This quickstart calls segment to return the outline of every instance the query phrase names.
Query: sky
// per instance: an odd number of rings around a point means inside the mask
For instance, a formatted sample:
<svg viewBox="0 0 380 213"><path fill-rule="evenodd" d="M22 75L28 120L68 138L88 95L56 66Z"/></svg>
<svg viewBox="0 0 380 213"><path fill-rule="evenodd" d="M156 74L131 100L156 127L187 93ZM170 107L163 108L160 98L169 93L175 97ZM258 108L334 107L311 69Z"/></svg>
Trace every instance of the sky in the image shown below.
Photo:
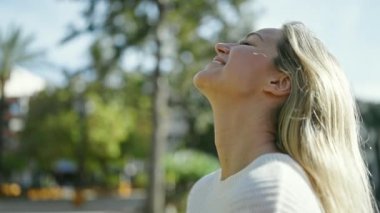
<svg viewBox="0 0 380 213"><path fill-rule="evenodd" d="M380 51L380 4L380 0L323 0L315 1L307 0L303 1L297 0L255 0L250 6L260 14L254 24L256 29L268 27L280 27L284 23L290 21L300 21L306 24L325 44L336 57L345 71L355 94L359 99L367 101L380 102L380 65L379 61ZM85 51L91 42L91 38L84 36L65 45L59 45L59 42L68 31L68 26L71 22L79 26L83 24L80 15L83 5L80 1L72 0L0 0L0 31L12 24L20 26L28 33L34 34L36 47L47 49L47 59L57 65L58 69L50 69L42 68L34 69L30 68L31 71L44 78L51 84L58 84L62 82L62 77L57 70L65 68L75 69L86 63L87 59Z"/></svg>
<svg viewBox="0 0 380 213"><path fill-rule="evenodd" d="M355 94L358 98L367 101L380 102L380 43L380 0L327 0L311 1L307 0L303 1L295 0L257 0L255 3L256 10L263 10L263 15L259 17L256 26L258 29L266 27L280 27L284 22L293 21L301 21L307 25L324 43L335 56L346 73Z"/></svg>
<svg viewBox="0 0 380 213"><path fill-rule="evenodd" d="M73 0L0 0L0 30L4 31L8 26L15 25L21 27L25 34L30 34L35 37L34 46L35 49L42 49L46 51L46 60L53 63L55 67L28 67L31 71L44 78L51 84L59 84L63 82L63 77L60 70L65 69L73 69L78 68L86 63L86 49L89 45L91 41L86 35L64 45L60 45L60 41L63 39L64 35L68 34L68 28L69 24L73 23L80 26L82 19L80 15L83 5L79 1Z"/></svg>

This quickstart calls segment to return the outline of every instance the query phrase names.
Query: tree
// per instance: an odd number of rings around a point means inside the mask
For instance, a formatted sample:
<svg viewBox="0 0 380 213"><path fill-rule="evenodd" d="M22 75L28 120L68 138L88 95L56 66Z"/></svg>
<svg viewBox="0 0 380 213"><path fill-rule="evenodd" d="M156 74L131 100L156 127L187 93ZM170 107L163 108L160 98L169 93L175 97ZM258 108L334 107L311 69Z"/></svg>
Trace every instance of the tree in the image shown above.
<svg viewBox="0 0 380 213"><path fill-rule="evenodd" d="M25 35L20 28L12 26L10 27L8 32L0 31L0 91L1 95L0 100L0 120L1 118L0 127L0 182L2 181L3 167L3 162L2 162L4 147L4 140L3 133L4 127L3 120L5 108L4 109L6 99L4 89L6 81L8 80L13 69L18 65L25 65L29 64L42 56L42 52L34 50L31 46L33 44L34 38L30 35Z"/></svg>
<svg viewBox="0 0 380 213"><path fill-rule="evenodd" d="M178 208L179 212L185 212L186 208L186 200L189 189L192 185L204 175L214 171L219 167L219 163L216 157L212 156L200 151L189 149L184 150L180 150L166 155L166 182L168 190L167 197L169 202L176 203Z"/></svg>
<svg viewBox="0 0 380 213"><path fill-rule="evenodd" d="M111 165L116 164L123 157L120 148L124 142L128 139L136 119L130 107L125 107L121 99L113 99L105 104L99 94L89 91L84 94L87 112L85 117L81 122L80 113L74 110L77 104L75 94L68 88L59 88L52 91L45 91L30 99L30 104L29 111L21 139L24 154L29 157L29 160L35 162L39 170L47 172L51 172L56 162L63 159L74 160L80 168L78 172L84 173L81 175L88 178L83 180L89 183L89 177L97 176L99 180L107 186L114 184L107 182L107 178L115 176L110 169ZM85 144L83 144L83 134L85 134ZM84 131L80 126L85 125Z"/></svg>
<svg viewBox="0 0 380 213"><path fill-rule="evenodd" d="M201 97L193 92L188 92L193 73L213 55L212 44L222 38L226 39L237 40L244 34L250 31L254 16L239 13L244 8L248 8L243 3L249 2L242 0L233 0L221 1L211 0L203 1L199 0L183 2L177 0L171 1L152 0L132 1L116 0L112 1L90 1L87 8L83 14L87 24L85 28L71 27L71 31L64 41L68 41L84 33L90 33L96 37L95 43L103 44L103 51L96 52L98 56L107 51L109 57L97 57L105 60L95 60L89 66L100 78L96 79L102 81L110 75L124 62L131 59L125 56L132 51L134 55L143 54L135 71L140 71L151 74L147 79L150 90L152 111L151 115L152 132L150 166L150 186L147 212L162 212L164 204L163 160L162 156L165 152L166 141L168 136L166 125L168 121L167 104L171 102L171 107L178 109L186 113L185 118L189 120L191 133L197 134L199 129L207 129L201 134L210 135L211 123L204 128L193 127L197 125L197 113L207 115L203 118L210 119L210 113L204 110L204 101L200 103ZM168 75L172 76L170 80L176 91L171 90L168 83ZM189 136L187 140L189 145L191 140L197 138ZM247 23L247 19L250 27L241 23Z"/></svg>
<svg viewBox="0 0 380 213"><path fill-rule="evenodd" d="M362 131L362 137L364 141L364 149L367 159L368 168L371 174L371 181L373 185L375 197L379 203L380 197L380 184L379 180L380 170L380 144L379 146L380 140L380 104L364 102L362 101L358 101L358 105L360 110L363 121L362 121L364 125L365 131Z"/></svg>

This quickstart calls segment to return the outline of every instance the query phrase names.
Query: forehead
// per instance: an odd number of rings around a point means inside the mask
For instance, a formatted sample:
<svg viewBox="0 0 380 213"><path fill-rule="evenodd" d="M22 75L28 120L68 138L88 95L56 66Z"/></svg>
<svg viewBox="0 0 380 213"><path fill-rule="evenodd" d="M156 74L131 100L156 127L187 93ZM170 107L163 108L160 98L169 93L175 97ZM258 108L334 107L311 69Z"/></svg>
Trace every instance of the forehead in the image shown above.
<svg viewBox="0 0 380 213"><path fill-rule="evenodd" d="M247 39L252 39L256 37L260 40L265 43L276 43L280 40L282 36L282 32L280 29L274 28L265 28L254 32L248 33L246 36Z"/></svg>

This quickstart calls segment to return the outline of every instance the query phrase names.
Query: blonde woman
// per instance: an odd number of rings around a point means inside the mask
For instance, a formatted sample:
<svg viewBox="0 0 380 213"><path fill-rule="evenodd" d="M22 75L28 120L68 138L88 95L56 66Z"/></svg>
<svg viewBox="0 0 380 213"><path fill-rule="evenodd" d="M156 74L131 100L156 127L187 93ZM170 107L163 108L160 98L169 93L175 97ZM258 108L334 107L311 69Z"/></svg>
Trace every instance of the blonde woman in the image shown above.
<svg viewBox="0 0 380 213"><path fill-rule="evenodd" d="M302 213L324 212L331 213L368 213L377 211L371 193L366 166L362 158L358 136L358 130L356 106L346 78L335 59L321 42L301 23L287 23L280 29L263 29L249 34L238 43L219 43L215 45L216 58L194 77L194 84L209 101L213 109L215 130L215 141L221 168L198 181L193 187L189 195L187 213L281 212Z"/></svg>

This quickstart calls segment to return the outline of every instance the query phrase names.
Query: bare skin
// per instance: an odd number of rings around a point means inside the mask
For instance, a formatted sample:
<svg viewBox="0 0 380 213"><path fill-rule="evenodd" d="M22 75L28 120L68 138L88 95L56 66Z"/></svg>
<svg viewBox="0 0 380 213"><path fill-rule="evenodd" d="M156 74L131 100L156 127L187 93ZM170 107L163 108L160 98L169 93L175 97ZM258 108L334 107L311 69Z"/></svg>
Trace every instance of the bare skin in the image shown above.
<svg viewBox="0 0 380 213"><path fill-rule="evenodd" d="M214 117L215 135L215 143L217 150L222 172L221 180L224 180L240 171L258 157L263 154L279 152L275 144L276 132L276 112L289 95L290 89L290 81L288 76L281 72L274 66L272 61L276 54L276 45L281 36L281 31L277 29L263 29L254 34L250 34L239 43L218 43L215 47L217 55L211 64L197 74L194 78L194 84L208 99L212 107Z"/></svg>

